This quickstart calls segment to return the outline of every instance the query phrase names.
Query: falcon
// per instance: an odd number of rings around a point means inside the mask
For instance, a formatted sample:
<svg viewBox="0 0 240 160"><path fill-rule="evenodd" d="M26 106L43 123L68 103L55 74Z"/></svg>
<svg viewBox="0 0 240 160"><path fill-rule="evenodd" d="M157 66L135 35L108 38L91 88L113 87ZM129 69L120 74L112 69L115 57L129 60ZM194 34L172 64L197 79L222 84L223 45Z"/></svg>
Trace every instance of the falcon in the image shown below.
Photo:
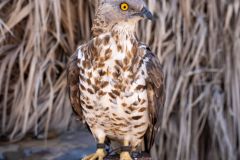
<svg viewBox="0 0 240 160"><path fill-rule="evenodd" d="M143 0L101 0L98 6L92 28L92 39L78 48L75 54L72 55L68 64L67 72L70 100L73 109L82 121L86 123L97 142L97 148L96 153L87 156L82 159L87 160L94 160L96 159L103 160L106 155L105 146L106 140L117 141L121 146L120 160L132 160L131 153L140 148L144 148L148 151L152 146L156 131L159 127L158 120L160 117L158 114L163 104L164 90L164 81L162 67L157 57L151 51L148 46L138 41L136 34L136 24L143 19L154 19Z"/></svg>

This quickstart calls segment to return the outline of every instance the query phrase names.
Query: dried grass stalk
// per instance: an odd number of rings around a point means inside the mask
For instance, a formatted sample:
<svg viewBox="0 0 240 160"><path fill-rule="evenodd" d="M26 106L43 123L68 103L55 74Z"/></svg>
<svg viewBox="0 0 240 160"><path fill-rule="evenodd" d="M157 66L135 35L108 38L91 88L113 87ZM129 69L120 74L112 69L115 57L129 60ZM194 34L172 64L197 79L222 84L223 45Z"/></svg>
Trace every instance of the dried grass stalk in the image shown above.
<svg viewBox="0 0 240 160"><path fill-rule="evenodd" d="M240 159L240 83L240 53L240 0L227 1L223 0L201 0L197 1L191 0L147 0L148 5L158 19L154 23L144 22L139 23L138 32L141 40L151 45L152 50L156 53L163 64L166 77L166 100L163 112L162 126L159 130L158 138L156 142L158 146L153 148L152 155L157 159L182 159L187 160L192 159L196 160L217 159ZM69 56L79 44L90 39L90 28L95 9L95 1L87 0L5 0L0 2L0 126L0 133L8 135L11 141L20 140L28 131L37 134L52 129L64 129L68 126L71 114L66 87L65 65Z"/></svg>

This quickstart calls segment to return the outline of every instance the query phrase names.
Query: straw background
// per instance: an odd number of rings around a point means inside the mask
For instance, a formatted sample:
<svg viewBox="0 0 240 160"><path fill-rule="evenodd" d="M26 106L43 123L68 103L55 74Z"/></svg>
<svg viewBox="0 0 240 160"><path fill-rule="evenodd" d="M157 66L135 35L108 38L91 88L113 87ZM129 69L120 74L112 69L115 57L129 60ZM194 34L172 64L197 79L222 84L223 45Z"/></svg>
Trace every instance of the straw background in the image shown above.
<svg viewBox="0 0 240 160"><path fill-rule="evenodd" d="M148 0L147 4L157 18L156 22L141 22L138 27L138 34L141 40L150 45L152 50L157 54L164 67L166 86L166 100L162 115L162 124L156 141L158 147L153 148L152 155L158 159L208 160L235 160L240 159L240 55L240 0ZM66 73L65 69L68 58L74 51L78 45L90 40L90 29L95 10L95 0L0 0L0 135L8 137L10 141L21 140L28 132L37 135L43 132L46 136L48 130L66 130L71 120L71 112L66 85Z"/></svg>

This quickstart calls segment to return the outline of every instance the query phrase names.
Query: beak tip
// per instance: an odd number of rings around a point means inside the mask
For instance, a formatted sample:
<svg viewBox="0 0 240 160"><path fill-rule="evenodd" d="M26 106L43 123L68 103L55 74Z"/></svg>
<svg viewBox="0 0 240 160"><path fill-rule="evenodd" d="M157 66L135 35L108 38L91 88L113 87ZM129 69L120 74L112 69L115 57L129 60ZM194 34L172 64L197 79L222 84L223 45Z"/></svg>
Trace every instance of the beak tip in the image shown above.
<svg viewBox="0 0 240 160"><path fill-rule="evenodd" d="M145 7L144 6L141 12L143 17L149 20L153 21L154 17L153 19L153 14Z"/></svg>
<svg viewBox="0 0 240 160"><path fill-rule="evenodd" d="M147 20L153 21L154 18L152 14L146 18L149 19Z"/></svg>

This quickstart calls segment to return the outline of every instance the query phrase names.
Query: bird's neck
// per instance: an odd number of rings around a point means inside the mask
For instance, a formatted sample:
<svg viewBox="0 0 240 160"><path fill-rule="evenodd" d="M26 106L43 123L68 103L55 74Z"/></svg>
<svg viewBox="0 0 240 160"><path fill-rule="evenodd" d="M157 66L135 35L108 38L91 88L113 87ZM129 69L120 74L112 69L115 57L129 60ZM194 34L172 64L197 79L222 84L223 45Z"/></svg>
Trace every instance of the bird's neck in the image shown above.
<svg viewBox="0 0 240 160"><path fill-rule="evenodd" d="M104 21L106 20L102 19L100 18L102 17L96 17L94 20L92 28L92 33L93 37L96 37L102 34L109 32L116 32L124 36L126 35L132 37L130 36L134 37L136 32L136 24L133 22L124 22L112 23L110 24Z"/></svg>
<svg viewBox="0 0 240 160"><path fill-rule="evenodd" d="M101 14L96 14L96 16L93 22L93 25L91 29L92 33L92 36L95 37L96 37L102 34L107 32L108 28L107 26L108 26L104 19L99 15Z"/></svg>
<svg viewBox="0 0 240 160"><path fill-rule="evenodd" d="M117 32L119 35L132 37L134 38L136 34L135 34L136 32L135 27L136 29L135 24L128 23L126 22L121 22L123 23L118 23L113 26L112 25L111 31L113 32Z"/></svg>

